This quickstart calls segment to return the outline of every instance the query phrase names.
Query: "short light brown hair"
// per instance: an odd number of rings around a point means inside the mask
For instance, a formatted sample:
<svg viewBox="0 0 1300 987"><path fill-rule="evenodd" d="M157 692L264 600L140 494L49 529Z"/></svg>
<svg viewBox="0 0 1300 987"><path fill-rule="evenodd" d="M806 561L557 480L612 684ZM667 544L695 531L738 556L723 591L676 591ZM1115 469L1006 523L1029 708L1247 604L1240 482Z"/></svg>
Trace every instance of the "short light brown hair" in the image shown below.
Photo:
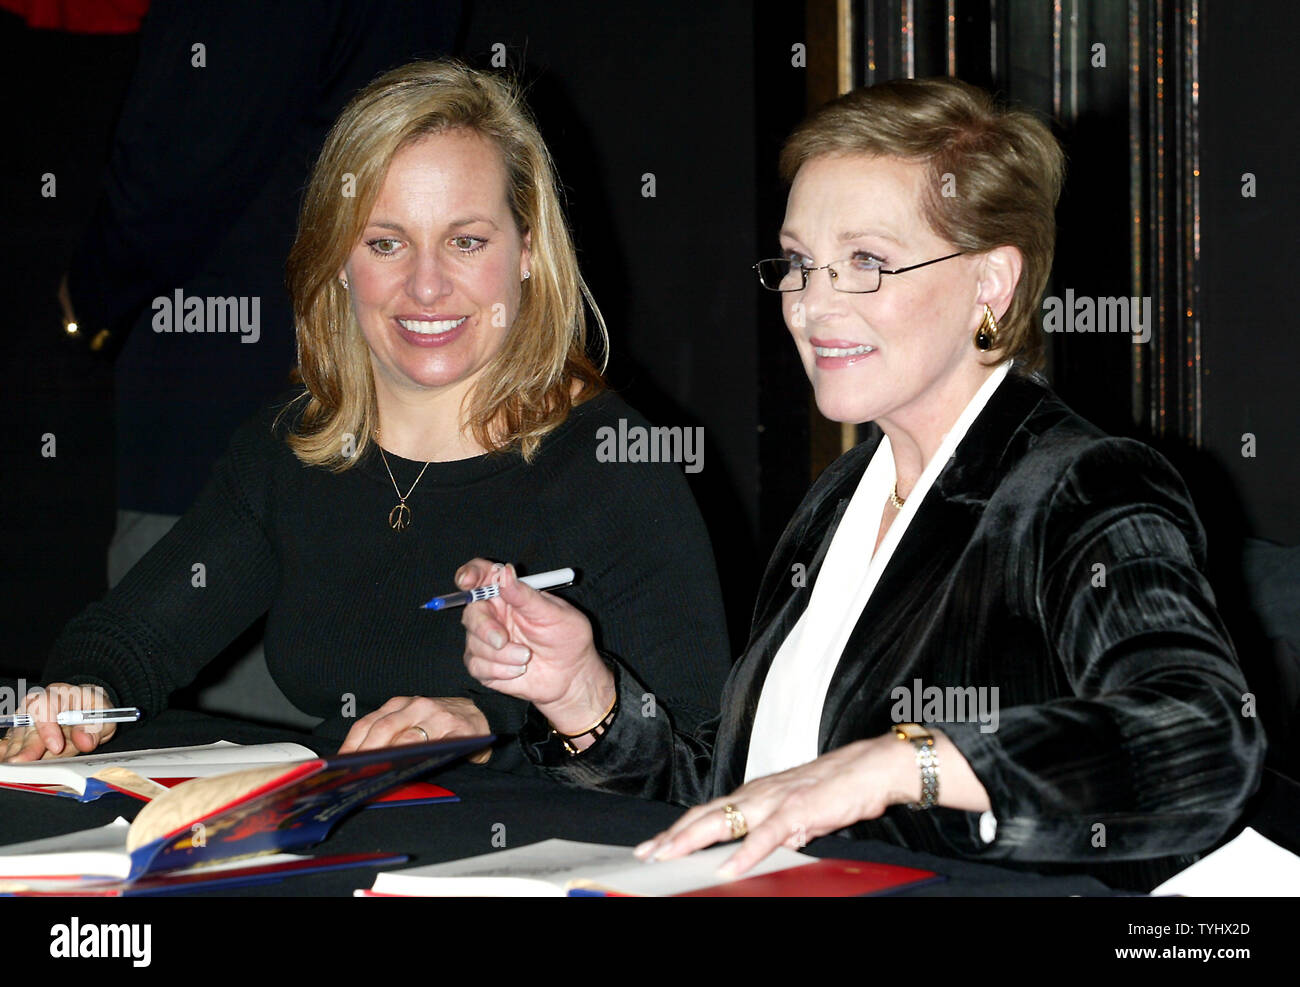
<svg viewBox="0 0 1300 987"><path fill-rule="evenodd" d="M819 156L861 154L893 157L924 164L929 175L920 209L933 231L964 252L977 253L1006 245L1017 247L1023 258L1023 269L1008 310L1000 320L995 354L999 360L1013 357L1024 370L1035 370L1043 363L1044 343L1037 307L1050 274L1055 244L1055 210L1064 177L1064 155L1047 126L1028 112L1000 107L986 91L952 78L892 80L847 93L815 110L789 137L780 156L780 175L790 183L802 165ZM955 194L943 195L945 187L955 187Z"/></svg>
<svg viewBox="0 0 1300 987"><path fill-rule="evenodd" d="M530 278L523 283L519 311L503 345L475 382L466 419L478 444L489 450L516 448L528 461L545 435L564 421L572 407L604 389L601 373L588 355L584 299L597 322L602 354L608 353L606 326L579 271L573 243L562 209L550 155L515 84L448 59L411 63L382 75L350 100L327 137L304 195L297 235L288 257L287 280L296 324L300 378L307 388L306 404L288 441L301 462L343 470L357 462L378 421L370 353L338 274L360 238L395 154L433 134L462 129L482 136L500 151L507 179L506 197L520 235L531 233Z"/></svg>

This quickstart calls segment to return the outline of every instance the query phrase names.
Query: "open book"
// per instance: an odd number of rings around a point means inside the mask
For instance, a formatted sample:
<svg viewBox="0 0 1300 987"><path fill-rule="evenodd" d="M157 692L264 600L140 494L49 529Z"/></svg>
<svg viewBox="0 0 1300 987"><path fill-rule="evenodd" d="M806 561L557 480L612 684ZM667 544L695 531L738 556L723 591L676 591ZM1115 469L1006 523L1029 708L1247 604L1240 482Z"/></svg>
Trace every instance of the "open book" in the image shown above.
<svg viewBox="0 0 1300 987"><path fill-rule="evenodd" d="M371 889L354 892L358 896L567 896L602 895L639 896L851 896L886 893L944 878L932 872L897 866L848 860L825 860L781 847L735 881L721 882L715 872L738 848L733 845L715 846L675 860L644 864L632 855L631 848L553 839L529 845L446 863L379 873Z"/></svg>
<svg viewBox="0 0 1300 987"><path fill-rule="evenodd" d="M270 764L287 764L317 757L313 751L294 742L241 746L223 740L209 745L82 755L63 759L16 763L0 763L0 786L72 797L85 802L122 789L101 774L106 769L121 768L169 787L168 781L226 774Z"/></svg>
<svg viewBox="0 0 1300 987"><path fill-rule="evenodd" d="M243 746L224 741L206 745L94 754L56 760L0 764L0 789L5 788L73 798L86 803L110 794L125 794L146 801L189 779L234 773L272 764L290 765L318 756L303 745L288 742ZM424 782L414 782L381 795L366 805L370 808L457 800L455 794L444 788Z"/></svg>
<svg viewBox="0 0 1300 987"><path fill-rule="evenodd" d="M236 772L189 780L156 795L127 828L121 820L100 829L0 848L0 891L40 890L36 878L135 882L153 875L310 845L321 841L339 819L368 800L492 742L491 736L450 740L310 759L291 764L266 764Z"/></svg>

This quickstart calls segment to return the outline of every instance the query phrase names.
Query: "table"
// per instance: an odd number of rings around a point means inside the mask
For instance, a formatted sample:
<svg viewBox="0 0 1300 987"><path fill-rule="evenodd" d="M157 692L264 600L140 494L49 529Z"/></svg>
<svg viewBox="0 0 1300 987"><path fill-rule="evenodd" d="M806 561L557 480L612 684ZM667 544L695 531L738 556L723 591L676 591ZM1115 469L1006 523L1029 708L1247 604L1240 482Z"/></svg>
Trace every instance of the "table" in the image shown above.
<svg viewBox="0 0 1300 987"><path fill-rule="evenodd" d="M461 763L428 777L462 797L458 803L362 809L341 821L325 842L309 853L399 852L410 855L410 867L520 846L553 837L592 842L633 845L670 825L683 810L668 804L558 786L553 782ZM828 837L813 841L805 851L815 855L876 861L933 870L949 879L904 893L915 896L1034 896L1105 895L1113 893L1097 879L1083 875L1047 876L911 851L881 842ZM144 804L132 799L110 797L84 804L32 793L0 790L0 842L7 844L101 826L121 815L132 819ZM103 751L189 745L225 740L245 744L290 740L326 754L334 744L302 733L173 709L152 721L121 731ZM209 894L248 896L345 896L373 882L373 868L294 876L274 884L227 890Z"/></svg>
<svg viewBox="0 0 1300 987"><path fill-rule="evenodd" d="M337 980L349 967L359 975L450 971L465 957L497 976L514 967L523 977L570 970L573 962L599 969L619 967L632 955L651 965L685 963L696 972L714 951L687 950L685 942L717 941L718 977L734 975L736 958L764 964L765 949L820 941L831 956L848 950L874 973L948 969L968 977L977 959L997 955L1012 963L1106 970L1130 964L1120 947L1249 949L1252 960L1287 954L1292 933L1285 914L1268 901L1122 897L1088 875L1047 876L914 852L885 843L828 837L812 842L805 852L931 869L949 879L874 901L809 904L792 900L720 905L671 905L673 914L636 912L654 901L588 908L515 900L339 899L373 883L374 867L298 876L273 884L187 895L119 900L52 898L11 902L0 933L12 972L49 962L63 976L67 961L49 958L53 930L70 921L151 930L150 966L188 976L198 969L244 977L253 969L265 974L271 956L298 981L317 972ZM462 763L429 776L462 796L459 803L364 809L343 820L314 853L401 852L413 866L492 852L497 833L510 848L553 837L632 845L673 822L680 807L559 786L547 781ZM144 803L113 797L86 804L30 793L0 790L0 842L10 843L104 825L119 815L134 817ZM334 744L304 734L181 711L171 711L121 733L105 750L188 745L226 740L246 744L289 740L328 754ZM1300 850L1300 786L1271 773L1246 822L1293 851ZM1156 939L1137 930L1180 923L1249 923L1250 933L1202 931ZM964 896L999 897L1001 903L955 901ZM126 958L104 964L135 972ZM910 905L898 898L930 898Z"/></svg>

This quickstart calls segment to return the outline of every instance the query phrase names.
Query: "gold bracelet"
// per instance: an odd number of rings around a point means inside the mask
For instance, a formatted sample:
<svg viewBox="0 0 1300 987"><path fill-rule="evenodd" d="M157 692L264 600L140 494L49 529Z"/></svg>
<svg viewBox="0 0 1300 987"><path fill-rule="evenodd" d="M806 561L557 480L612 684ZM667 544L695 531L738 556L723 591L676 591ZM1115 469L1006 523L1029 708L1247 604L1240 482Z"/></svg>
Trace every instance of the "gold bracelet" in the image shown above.
<svg viewBox="0 0 1300 987"><path fill-rule="evenodd" d="M616 715L618 706L618 697L616 688L614 697L610 705L602 716L590 727L573 734L564 734L559 731L551 724L551 733L561 738L562 747L571 755L575 756L582 752L571 742L587 735L593 735L597 740L609 729Z"/></svg>
<svg viewBox="0 0 1300 987"><path fill-rule="evenodd" d="M908 808L914 810L922 810L929 809L938 804L939 790L939 762L933 734L924 726L913 723L904 723L894 725L893 732L897 738L905 742L911 742L915 749L916 762L920 772L921 784L921 798L919 802L906 803Z"/></svg>

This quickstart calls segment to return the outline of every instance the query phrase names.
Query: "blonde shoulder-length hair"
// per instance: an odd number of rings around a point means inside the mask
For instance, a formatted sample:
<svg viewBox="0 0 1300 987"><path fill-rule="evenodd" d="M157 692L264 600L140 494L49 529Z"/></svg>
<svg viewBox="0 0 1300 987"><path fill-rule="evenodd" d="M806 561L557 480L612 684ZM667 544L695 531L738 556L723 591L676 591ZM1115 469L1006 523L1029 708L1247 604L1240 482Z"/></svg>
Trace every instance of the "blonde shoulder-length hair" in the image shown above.
<svg viewBox="0 0 1300 987"><path fill-rule="evenodd" d="M337 275L362 235L394 155L427 136L458 129L479 133L500 149L507 177L507 198L520 235L531 234L530 278L524 282L518 314L501 348L484 369L470 395L465 420L479 446L491 451L515 449L530 462L544 436L563 422L573 407L604 390L602 373L609 342L605 323L578 269L575 248L563 213L550 155L516 85L453 60L414 62L380 76L348 103L326 139L304 195L296 238L287 261L287 282L296 324L299 378L307 392L286 410L299 409L287 440L301 462L343 471L358 461L379 421L369 349ZM600 336L601 367L588 356L585 302L591 308Z"/></svg>

